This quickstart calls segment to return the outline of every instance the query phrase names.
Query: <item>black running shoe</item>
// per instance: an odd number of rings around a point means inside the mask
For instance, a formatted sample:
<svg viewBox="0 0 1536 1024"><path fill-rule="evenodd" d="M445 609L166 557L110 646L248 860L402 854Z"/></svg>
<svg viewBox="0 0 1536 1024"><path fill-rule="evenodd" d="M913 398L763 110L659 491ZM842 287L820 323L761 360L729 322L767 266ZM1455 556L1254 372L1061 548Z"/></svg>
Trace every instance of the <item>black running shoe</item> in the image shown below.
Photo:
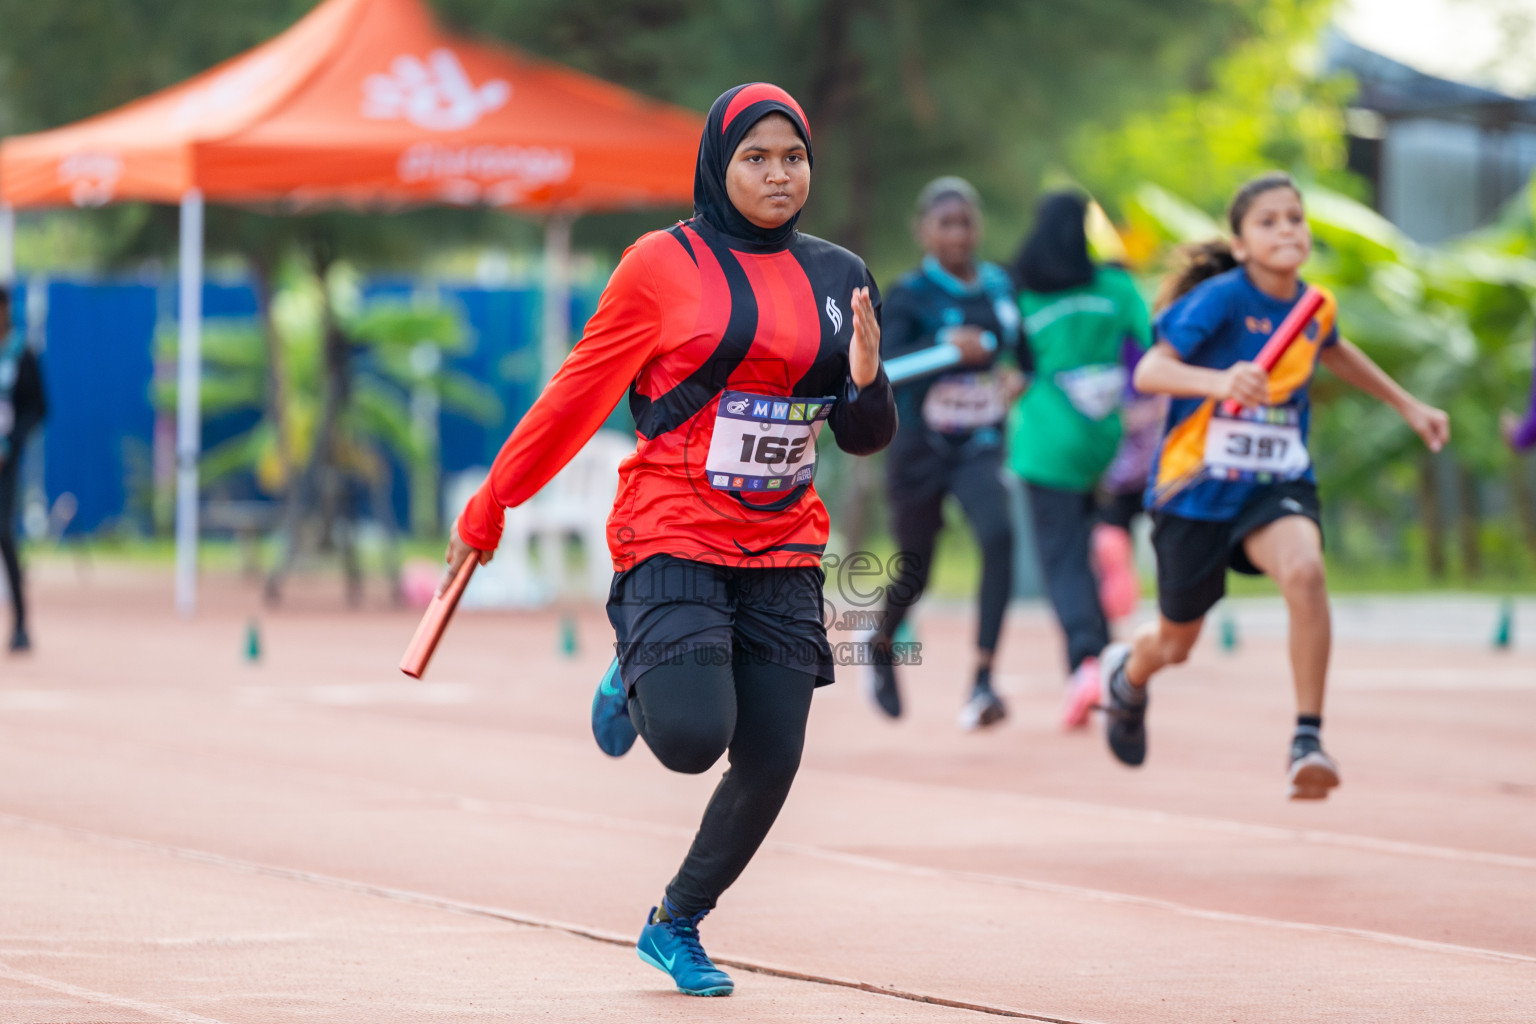
<svg viewBox="0 0 1536 1024"><path fill-rule="evenodd" d="M1112 753L1123 764L1134 767L1141 765L1145 761L1147 742L1145 728L1145 718L1148 695L1145 687L1132 688L1126 677L1126 666L1130 652L1128 648L1116 644L1117 649L1106 649L1102 659L1103 690L1101 707L1105 715L1107 741ZM1140 702L1133 702L1120 695L1125 691L1139 689L1141 697Z"/></svg>
<svg viewBox="0 0 1536 1024"><path fill-rule="evenodd" d="M867 695L881 713L893 719L902 716L902 706L891 648L891 641L872 630L863 634L860 639L867 647L867 656L864 660L864 689Z"/></svg>
<svg viewBox="0 0 1536 1024"><path fill-rule="evenodd" d="M15 628L10 641L9 648L12 652L27 652L31 650L31 644L29 636L25 628L19 626Z"/></svg>
<svg viewBox="0 0 1536 1024"><path fill-rule="evenodd" d="M1331 789L1341 784L1337 766L1323 750L1319 739L1313 735L1298 735L1293 740L1290 753L1289 780L1289 800L1309 800L1326 799Z"/></svg>
<svg viewBox="0 0 1536 1024"><path fill-rule="evenodd" d="M974 731L986 728L1005 720L1007 713L1006 706L990 687L985 685L976 685L970 697L959 713L957 724L962 731Z"/></svg>

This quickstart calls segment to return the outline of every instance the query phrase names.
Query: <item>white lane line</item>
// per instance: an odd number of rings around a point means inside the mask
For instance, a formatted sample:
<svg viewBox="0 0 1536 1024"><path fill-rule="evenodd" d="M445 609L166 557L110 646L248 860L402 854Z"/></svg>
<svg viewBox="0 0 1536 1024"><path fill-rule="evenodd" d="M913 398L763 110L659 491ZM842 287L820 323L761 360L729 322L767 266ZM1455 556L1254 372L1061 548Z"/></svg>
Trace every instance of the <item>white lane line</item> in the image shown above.
<svg viewBox="0 0 1536 1024"><path fill-rule="evenodd" d="M770 839L763 844L766 851L787 853L838 864L936 880L957 881L1034 891L1094 902L1140 906L1199 919L1269 928L1339 935L1424 951L1489 959L1503 962L1536 963L1536 956L1423 939L1392 933L1217 910L1151 897L1011 876L927 866L814 846ZM534 819L580 826L613 829L672 837L692 835L692 830L566 809L507 804L502 809ZM493 805L477 801L463 804L465 810L490 809Z"/></svg>
<svg viewBox="0 0 1536 1024"><path fill-rule="evenodd" d="M48 711L71 710L81 703L75 695L65 692L46 690L18 690L0 690L0 710Z"/></svg>
<svg viewBox="0 0 1536 1024"><path fill-rule="evenodd" d="M1317 934L1330 934L1421 951L1509 963L1536 963L1536 956L1424 939L1387 932L1268 917L1200 907L1158 898L1017 877L913 864L808 845L769 840L764 846L773 850L846 866L928 879L1004 887L1061 896L1089 902L1137 906L1203 920ZM141 850L277 878L303 881L343 890L511 921L626 945L633 939L579 925L439 897L289 868L268 866L209 852L110 835L0 812L0 823L79 838L96 844ZM547 815L528 815L598 828L623 828L633 823L624 819L566 811ZM800 977L786 969L745 961L729 961L737 967L790 977ZM933 1002L939 999L875 987L866 989ZM867 984L832 978L821 978L825 983L864 988Z"/></svg>
<svg viewBox="0 0 1536 1024"><path fill-rule="evenodd" d="M909 798L913 789L929 791L942 796L946 801L967 800L1042 806L1085 816L1130 823L1180 827L1261 839L1323 845L1462 863L1471 863L1524 870L1536 870L1536 857L1441 846L1355 834L1329 832L1322 830L1258 824L1233 819L1213 818L1021 793L961 787L915 781L888 779L824 769L807 769L802 773L811 772L861 784L873 789L904 790L897 795Z"/></svg>
<svg viewBox="0 0 1536 1024"><path fill-rule="evenodd" d="M1536 956L1422 939L1387 932L1282 919L1203 908L1157 898L1008 876L944 868L935 868L809 846L779 843L774 848L852 867L934 880L961 881L1053 894L1090 902L1137 906L1164 911L1191 918L1285 930L1338 935L1422 951L1471 957L1508 963L1536 963Z"/></svg>
<svg viewBox="0 0 1536 1024"><path fill-rule="evenodd" d="M489 918L631 948L635 937L519 912L301 870L265 865L219 854L96 832L0 812L0 824L69 837L102 846L146 852L281 880L292 881L434 909ZM829 975L816 975L759 961L715 956L715 963L785 979L852 989L876 995L1002 1017L1030 1020L1050 1024L1103 1024L1096 1020L1040 1015L1001 1006L976 1003ZM160 1013L181 1024L220 1024L224 1022L82 989L38 976L12 972L0 963L0 976L150 1013Z"/></svg>
<svg viewBox="0 0 1536 1024"><path fill-rule="evenodd" d="M816 774L877 789L933 792L948 802L963 800L1013 805L1009 813L1016 813L1019 806L1035 805L1102 819L1131 823L1179 827L1274 841L1311 844L1451 862L1536 871L1536 857L1442 846L1362 835L1254 823L1233 819L1206 817L992 789L979 789L910 780L885 778L827 768L804 767L800 777ZM502 801L485 801L449 793L420 790L364 775L267 758L249 761L300 773L346 779L388 791L420 793L429 798L457 803L467 809L470 804L516 808L526 806ZM159 752L204 759L214 756L208 752L157 744L148 746ZM541 736L539 741L587 755L591 747L559 737ZM668 828L634 821L631 827ZM80 736L76 730L65 730L69 736ZM551 815L564 812L544 808ZM450 724L434 720L435 727Z"/></svg>
<svg viewBox="0 0 1536 1024"><path fill-rule="evenodd" d="M815 775L876 790L884 790L901 799L910 799L914 791L933 794L948 806L960 801L1009 805L1008 814L1017 814L1019 808L1033 806L1073 813L1082 816L1141 825L1177 827L1279 842L1317 845L1467 864L1536 871L1536 857L1437 845L1316 829L1259 824L1233 819L1199 816L994 789L984 789L866 775L832 768L803 767L800 778ZM489 801L412 788L408 791L433 799L455 802L465 809L478 805L530 810L553 818L568 814L577 821L583 813L496 800ZM291 770L338 776L384 788L396 785L372 777L284 763ZM579 742L556 737L540 737L552 745L579 748L583 755L590 750ZM632 822L632 828L675 831L652 823ZM690 837L696 829L684 829Z"/></svg>
<svg viewBox="0 0 1536 1024"><path fill-rule="evenodd" d="M152 1017L181 1024L224 1024L224 1022L164 1006L93 990L27 972L16 970L0 962L0 978L34 987L52 991L85 1001L134 1010Z"/></svg>

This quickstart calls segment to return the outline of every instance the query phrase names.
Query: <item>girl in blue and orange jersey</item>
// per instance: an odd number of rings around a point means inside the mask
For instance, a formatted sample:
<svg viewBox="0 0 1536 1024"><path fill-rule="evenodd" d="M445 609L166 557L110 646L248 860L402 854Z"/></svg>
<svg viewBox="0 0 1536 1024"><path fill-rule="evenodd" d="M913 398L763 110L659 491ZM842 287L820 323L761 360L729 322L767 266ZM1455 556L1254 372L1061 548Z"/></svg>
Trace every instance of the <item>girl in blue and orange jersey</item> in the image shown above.
<svg viewBox="0 0 1536 1024"><path fill-rule="evenodd" d="M878 291L862 260L846 250L795 230L797 217L809 194L812 137L800 105L779 87L758 83L731 89L711 107L699 148L692 219L643 237L624 254L577 346L498 454L488 478L460 515L447 555L451 573L470 556L488 561L500 537L504 509L525 501L547 483L595 432L627 390L637 428L637 448L623 463L607 534L615 572L607 609L618 638L616 672L605 678L593 703L593 730L606 753L622 755L639 735L671 770L702 774L726 754L730 762L681 867L642 929L637 952L691 995L729 995L734 983L704 954L697 926L750 861L780 811L798 768L813 690L832 681L832 656L822 615L822 560L830 524L813 482L817 434L828 424L840 448L861 456L886 446L897 426L892 392L879 361Z"/></svg>
<svg viewBox="0 0 1536 1024"><path fill-rule="evenodd" d="M1299 190L1288 176L1270 173L1243 186L1227 212L1232 241L1208 243L1186 251L1186 265L1164 286L1166 307L1156 321L1156 343L1138 365L1133 379L1138 391L1172 395L1167 425L1147 493L1157 560L1159 619L1138 632L1131 647L1117 645L1104 657L1106 727L1111 750L1125 765L1140 765L1146 756L1147 683L1159 669L1185 660L1199 635L1204 616L1224 593L1227 569L1274 578L1287 605L1290 621L1290 657L1299 713L1290 753L1290 796L1294 799L1322 799L1339 781L1338 768L1321 747L1320 729L1331 637L1316 483L1307 446L1310 406L1308 387L1317 363L1396 410L1433 451L1449 440L1448 416L1407 394L1364 353L1337 334L1333 297L1325 294L1319 313L1268 374L1252 361L1307 288L1299 274L1311 251L1311 238ZM1242 407L1235 416L1222 410L1227 399Z"/></svg>

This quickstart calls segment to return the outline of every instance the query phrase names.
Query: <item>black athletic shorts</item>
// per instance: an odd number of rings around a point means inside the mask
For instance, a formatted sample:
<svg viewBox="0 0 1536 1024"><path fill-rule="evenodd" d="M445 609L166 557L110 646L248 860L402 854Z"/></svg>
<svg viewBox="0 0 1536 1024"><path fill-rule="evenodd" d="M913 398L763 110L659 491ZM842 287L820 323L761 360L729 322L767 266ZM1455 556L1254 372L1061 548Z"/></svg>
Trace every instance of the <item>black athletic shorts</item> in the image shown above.
<svg viewBox="0 0 1536 1024"><path fill-rule="evenodd" d="M615 631L620 673L627 691L651 668L659 664L731 664L733 657L745 656L792 668L818 677L818 686L833 682L833 658L823 614L824 573L818 565L787 568L738 568L662 555L653 556L614 576L606 609Z"/></svg>
<svg viewBox="0 0 1536 1024"><path fill-rule="evenodd" d="M1119 494L1104 494L1099 496L1096 512L1099 522L1130 531L1136 517L1144 512L1143 491L1138 490Z"/></svg>
<svg viewBox="0 0 1536 1024"><path fill-rule="evenodd" d="M1174 623L1188 623L1201 619L1225 594L1227 568L1249 575L1263 575L1247 556L1242 544L1246 537L1270 523L1290 515L1303 515L1321 527L1319 500L1315 483L1305 479L1259 487L1234 518L1226 521L1198 520L1152 511L1152 542L1156 554L1159 609L1163 617Z"/></svg>

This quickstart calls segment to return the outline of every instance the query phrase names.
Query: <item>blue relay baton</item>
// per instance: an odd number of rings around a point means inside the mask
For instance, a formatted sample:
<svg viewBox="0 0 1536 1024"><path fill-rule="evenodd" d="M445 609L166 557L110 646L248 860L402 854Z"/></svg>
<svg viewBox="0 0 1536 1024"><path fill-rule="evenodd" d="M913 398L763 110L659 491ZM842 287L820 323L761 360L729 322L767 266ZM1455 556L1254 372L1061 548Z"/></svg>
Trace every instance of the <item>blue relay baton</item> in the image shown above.
<svg viewBox="0 0 1536 1024"><path fill-rule="evenodd" d="M963 357L961 350L952 343L942 340L949 328L944 328L939 333L940 342L926 349L887 360L884 365L888 379L894 385L937 373L961 364ZM997 338L991 331L983 331L981 335L982 346L990 352L997 351Z"/></svg>

